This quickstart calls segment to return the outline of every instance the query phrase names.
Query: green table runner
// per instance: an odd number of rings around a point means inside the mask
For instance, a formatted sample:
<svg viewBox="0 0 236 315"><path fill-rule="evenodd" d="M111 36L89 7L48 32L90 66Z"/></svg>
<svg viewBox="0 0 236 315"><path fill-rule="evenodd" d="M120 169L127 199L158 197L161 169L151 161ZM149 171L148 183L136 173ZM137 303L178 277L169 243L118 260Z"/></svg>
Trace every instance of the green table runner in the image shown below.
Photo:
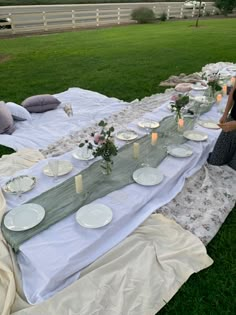
<svg viewBox="0 0 236 315"><path fill-rule="evenodd" d="M156 146L151 146L151 138L149 134L136 141L140 143L140 156L138 160L133 160L133 142L122 147L114 158L113 170L111 175L103 175L100 166L101 160L97 161L79 174L83 174L84 193L76 195L74 177L71 178L36 197L27 202L35 203L44 207L46 214L42 222L33 228L26 231L21 231L17 232L9 230L5 227L2 219L2 231L6 240L16 252L20 245L27 240L59 221L78 210L82 206L91 202L125 186L134 182L132 175L135 170L140 167L142 162L146 160L147 153L149 165L156 168L167 155L166 148L167 136L172 135L172 142L176 144L184 143L187 140L177 130L177 123L172 116L163 119L157 131L159 135L158 141ZM194 119L186 117L185 122L186 129L191 129L194 123Z"/></svg>

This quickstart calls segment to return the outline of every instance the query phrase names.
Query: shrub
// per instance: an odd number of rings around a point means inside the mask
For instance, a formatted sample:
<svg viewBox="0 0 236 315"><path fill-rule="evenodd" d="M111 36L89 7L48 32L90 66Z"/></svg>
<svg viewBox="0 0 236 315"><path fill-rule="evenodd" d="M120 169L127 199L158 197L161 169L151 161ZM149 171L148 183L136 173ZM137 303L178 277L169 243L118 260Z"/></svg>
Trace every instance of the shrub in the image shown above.
<svg viewBox="0 0 236 315"><path fill-rule="evenodd" d="M131 16L132 20L136 20L138 23L142 24L146 23L150 23L154 21L155 20L155 16L153 10L149 8L145 7L139 7L141 8L134 9L131 14Z"/></svg>
<svg viewBox="0 0 236 315"><path fill-rule="evenodd" d="M205 11L205 15L208 16L212 15L211 14L210 11Z"/></svg>
<svg viewBox="0 0 236 315"><path fill-rule="evenodd" d="M215 0L214 3L215 1L215 5L226 17L228 13L232 13L233 9L236 8L236 0Z"/></svg>
<svg viewBox="0 0 236 315"><path fill-rule="evenodd" d="M162 14L160 16L160 20L162 21L166 21L167 19L167 13L166 12L162 12Z"/></svg>

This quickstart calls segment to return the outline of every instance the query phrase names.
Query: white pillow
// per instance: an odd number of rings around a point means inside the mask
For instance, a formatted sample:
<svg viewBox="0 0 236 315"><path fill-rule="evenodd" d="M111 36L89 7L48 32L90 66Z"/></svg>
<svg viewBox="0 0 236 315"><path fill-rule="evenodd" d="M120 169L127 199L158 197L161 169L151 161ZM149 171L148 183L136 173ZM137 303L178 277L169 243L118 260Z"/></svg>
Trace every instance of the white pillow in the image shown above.
<svg viewBox="0 0 236 315"><path fill-rule="evenodd" d="M32 119L31 115L24 107L12 102L7 102L6 105L10 112L14 120L24 121L22 120L30 120Z"/></svg>

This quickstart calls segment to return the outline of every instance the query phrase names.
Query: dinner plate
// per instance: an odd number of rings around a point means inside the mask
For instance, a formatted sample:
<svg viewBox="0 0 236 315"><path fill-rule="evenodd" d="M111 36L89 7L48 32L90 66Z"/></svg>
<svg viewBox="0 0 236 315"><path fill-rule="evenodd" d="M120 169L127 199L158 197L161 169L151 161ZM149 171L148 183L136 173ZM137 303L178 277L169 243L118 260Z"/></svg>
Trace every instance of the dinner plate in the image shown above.
<svg viewBox="0 0 236 315"><path fill-rule="evenodd" d="M198 123L199 125L205 128L212 129L217 129L221 128L217 125L217 122L209 120L199 120Z"/></svg>
<svg viewBox="0 0 236 315"><path fill-rule="evenodd" d="M72 153L72 155L75 159L82 160L91 160L95 158L93 154L93 151L89 149L84 150L80 148L76 151Z"/></svg>
<svg viewBox="0 0 236 315"><path fill-rule="evenodd" d="M6 193L15 194L20 193L24 193L30 191L35 186L36 182L36 178L32 176L25 175L21 175L23 176L20 176L13 178L7 182L3 188L3 189Z"/></svg>
<svg viewBox="0 0 236 315"><path fill-rule="evenodd" d="M167 153L174 157L177 157L182 158L191 156L193 153L192 149L189 147L185 145L171 145L167 147Z"/></svg>
<svg viewBox="0 0 236 315"><path fill-rule="evenodd" d="M205 133L200 131L194 130L188 130L184 132L183 135L186 139L194 141L204 141L208 139L208 135Z"/></svg>
<svg viewBox="0 0 236 315"><path fill-rule="evenodd" d="M97 228L102 227L106 225L111 222L112 218L112 210L107 206L103 204L90 204L82 207L76 212L76 221L82 226L88 228Z"/></svg>
<svg viewBox="0 0 236 315"><path fill-rule="evenodd" d="M68 174L73 168L73 164L72 166L71 162L63 160L58 160L58 172L57 176L62 176ZM53 173L48 164L43 168L43 173L48 176L52 177L54 176Z"/></svg>
<svg viewBox="0 0 236 315"><path fill-rule="evenodd" d="M139 127L144 128L148 128L152 129L157 128L160 126L159 122L151 120L142 120L144 121L140 121L138 124Z"/></svg>
<svg viewBox="0 0 236 315"><path fill-rule="evenodd" d="M191 86L192 90L201 91L201 90L205 90L209 87L207 86L195 84L192 84Z"/></svg>
<svg viewBox="0 0 236 315"><path fill-rule="evenodd" d="M7 229L14 231L22 231L27 230L39 224L43 219L45 215L45 211L43 207L37 204L31 203L27 203L29 204L24 204L12 209L8 212L4 218L4 225L5 225Z"/></svg>
<svg viewBox="0 0 236 315"><path fill-rule="evenodd" d="M128 129L124 130L122 130L118 132L117 131L116 137L121 140L127 141L136 139L138 137L137 133L134 130Z"/></svg>
<svg viewBox="0 0 236 315"><path fill-rule="evenodd" d="M133 178L135 182L141 185L148 186L152 186L161 183L164 178L164 175L156 168L148 167L144 167L136 170L133 174Z"/></svg>

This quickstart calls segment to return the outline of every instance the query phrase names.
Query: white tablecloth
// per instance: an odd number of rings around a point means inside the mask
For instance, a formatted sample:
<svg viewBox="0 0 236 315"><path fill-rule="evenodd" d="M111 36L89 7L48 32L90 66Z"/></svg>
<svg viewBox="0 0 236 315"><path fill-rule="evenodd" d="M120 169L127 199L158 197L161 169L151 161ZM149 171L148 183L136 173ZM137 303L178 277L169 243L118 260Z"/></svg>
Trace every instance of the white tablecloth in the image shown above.
<svg viewBox="0 0 236 315"><path fill-rule="evenodd" d="M96 201L93 203L102 203L110 207L113 212L113 219L111 223L103 228L93 230L83 228L76 223L74 214L70 216L29 240L20 246L20 251L17 257L22 274L23 287L28 301L33 304L38 303L48 298L64 288L79 278L81 269L82 269L117 244L128 235L148 217L153 211L172 200L181 190L187 177L193 174L202 167L211 151L220 131L207 129L197 126L197 129L208 133L208 141L198 142L189 141L188 145L192 147L194 154L188 158L179 159L169 156L164 159L159 168L165 175L163 182L159 185L152 187L145 187L135 184L131 184ZM22 202L28 200L39 193L48 189L53 185L52 180L44 176L41 172L42 167L47 161L42 161L29 171L23 172L37 175L39 184L35 189L23 196ZM166 103L161 107L146 115L152 119L158 120L170 114ZM86 166L84 162L79 162L72 159L70 152L62 157L71 160L76 168L67 177L71 176ZM214 107L211 111L203 115L204 119L218 119L220 115ZM7 201L9 206L14 206L19 202L13 197L9 197Z"/></svg>

